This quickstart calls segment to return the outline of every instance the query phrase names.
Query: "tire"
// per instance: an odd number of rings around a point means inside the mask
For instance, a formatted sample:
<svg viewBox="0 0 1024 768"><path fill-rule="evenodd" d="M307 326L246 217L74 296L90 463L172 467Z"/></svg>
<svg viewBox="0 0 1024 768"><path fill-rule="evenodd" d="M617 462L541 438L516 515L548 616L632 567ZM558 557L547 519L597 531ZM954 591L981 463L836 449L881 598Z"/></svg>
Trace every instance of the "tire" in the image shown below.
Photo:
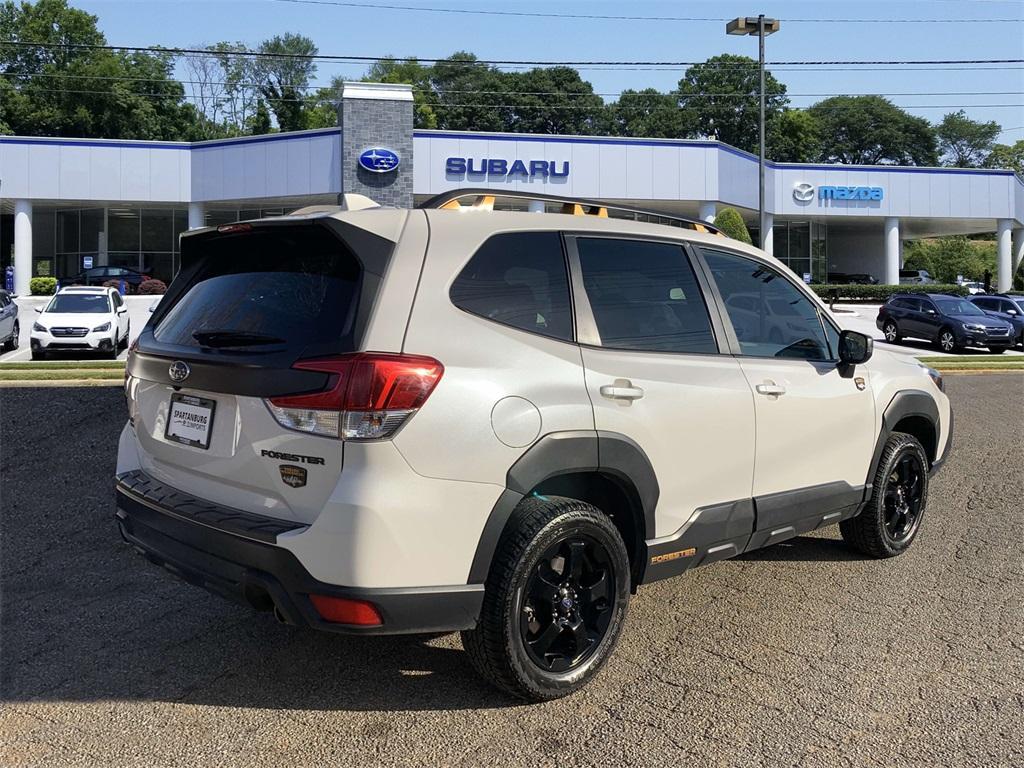
<svg viewBox="0 0 1024 768"><path fill-rule="evenodd" d="M997 354L1002 354L1007 351L1007 347L998 346L996 347L989 347L989 353L999 355Z"/></svg>
<svg viewBox="0 0 1024 768"><path fill-rule="evenodd" d="M877 558L886 558L898 555L909 548L917 534L926 508L928 489L928 459L920 441L908 434L895 432L887 439L873 482L872 496L867 506L858 516L841 522L840 529L844 540L865 555Z"/></svg>
<svg viewBox="0 0 1024 768"><path fill-rule="evenodd" d="M941 351L949 353L962 351L962 346L957 341L954 332L948 327L941 329L936 339L936 344Z"/></svg>
<svg viewBox="0 0 1024 768"><path fill-rule="evenodd" d="M0 352L7 352L17 350L19 345L20 327L17 321L14 325L11 336L0 345Z"/></svg>
<svg viewBox="0 0 1024 768"><path fill-rule="evenodd" d="M120 343L119 349L123 350L127 349L129 345L130 329L130 322L126 328L125 334Z"/></svg>
<svg viewBox="0 0 1024 768"><path fill-rule="evenodd" d="M47 356L46 352L41 350L33 349L31 351L31 359L34 361L45 360Z"/></svg>
<svg viewBox="0 0 1024 768"><path fill-rule="evenodd" d="M559 698L579 690L597 675L617 645L625 621L630 593L630 566L626 547L613 522L595 506L566 497L528 497L519 504L501 537L486 583L483 605L477 628L461 633L463 645L473 666L489 683L517 698L537 702Z"/></svg>
<svg viewBox="0 0 1024 768"><path fill-rule="evenodd" d="M882 332L885 338L888 343L897 344L901 343L902 337L895 321L889 320L883 324Z"/></svg>

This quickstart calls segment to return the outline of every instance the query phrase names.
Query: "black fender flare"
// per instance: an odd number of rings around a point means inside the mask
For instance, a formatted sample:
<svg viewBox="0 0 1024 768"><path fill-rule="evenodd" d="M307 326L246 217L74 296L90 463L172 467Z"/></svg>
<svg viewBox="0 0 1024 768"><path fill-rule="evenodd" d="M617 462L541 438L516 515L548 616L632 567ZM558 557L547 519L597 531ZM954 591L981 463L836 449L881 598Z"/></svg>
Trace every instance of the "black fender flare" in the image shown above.
<svg viewBox="0 0 1024 768"><path fill-rule="evenodd" d="M509 469L506 476L506 486L493 507L484 526L470 570L468 584L479 584L485 581L500 538L513 511L523 497L543 482L556 476L580 472L599 472L635 489L642 508L646 531L655 531L655 512L660 490L654 469L641 447L629 437L618 433L594 430L575 430L549 433L538 439Z"/></svg>
<svg viewBox="0 0 1024 768"><path fill-rule="evenodd" d="M865 487L865 499L870 497L873 481L879 465L884 447L896 424L908 417L922 417L932 425L934 443L937 452L940 435L940 418L938 408L933 397L922 390L901 390L895 394L883 413L881 427L874 450ZM929 461L934 461L938 456L929 456Z"/></svg>

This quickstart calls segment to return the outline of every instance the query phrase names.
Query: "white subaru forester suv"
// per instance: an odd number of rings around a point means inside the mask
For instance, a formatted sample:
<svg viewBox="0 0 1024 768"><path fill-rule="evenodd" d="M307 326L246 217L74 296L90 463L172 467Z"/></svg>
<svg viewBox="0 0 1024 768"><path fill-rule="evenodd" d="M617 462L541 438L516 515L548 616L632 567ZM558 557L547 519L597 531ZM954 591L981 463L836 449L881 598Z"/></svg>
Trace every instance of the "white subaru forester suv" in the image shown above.
<svg viewBox="0 0 1024 768"><path fill-rule="evenodd" d="M460 630L471 663L496 686L526 700L546 700L574 692L599 673L623 630L629 598L638 586L837 523L845 540L869 557L895 556L910 546L922 522L930 478L949 454L953 416L938 375L909 359L873 351L869 337L839 328L824 305L778 261L703 224L547 197L548 214L493 210L493 195L466 190L439 197L416 210L383 209L350 195L347 205L189 232L181 238L181 270L130 353L126 378L129 418L117 450L116 517L123 538L151 560L196 584L276 615L283 622L350 634L431 633ZM525 208L524 195L501 193L510 206Z"/></svg>

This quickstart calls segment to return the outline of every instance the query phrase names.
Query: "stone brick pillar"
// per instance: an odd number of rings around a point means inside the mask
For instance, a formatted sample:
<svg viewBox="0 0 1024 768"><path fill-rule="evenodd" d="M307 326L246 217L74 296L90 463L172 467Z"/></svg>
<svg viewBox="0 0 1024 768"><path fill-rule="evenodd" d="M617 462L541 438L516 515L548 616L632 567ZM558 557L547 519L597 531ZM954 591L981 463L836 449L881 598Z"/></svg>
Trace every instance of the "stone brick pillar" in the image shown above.
<svg viewBox="0 0 1024 768"><path fill-rule="evenodd" d="M413 98L411 85L353 82L344 82L339 110L339 122L342 134L342 192L363 194L384 206L410 208L413 204ZM378 174L359 165L359 156L369 148L386 148L397 154L399 158L398 168Z"/></svg>

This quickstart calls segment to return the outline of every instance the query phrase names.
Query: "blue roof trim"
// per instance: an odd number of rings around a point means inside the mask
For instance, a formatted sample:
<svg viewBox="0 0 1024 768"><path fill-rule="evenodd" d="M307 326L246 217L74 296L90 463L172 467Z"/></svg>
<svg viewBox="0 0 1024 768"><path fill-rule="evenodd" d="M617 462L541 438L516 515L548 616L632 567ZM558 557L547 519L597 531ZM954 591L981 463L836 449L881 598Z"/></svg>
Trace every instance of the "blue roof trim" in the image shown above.
<svg viewBox="0 0 1024 768"><path fill-rule="evenodd" d="M116 140L70 140L59 138L31 137L0 136L0 142L14 144L38 145L68 147L132 148L139 149L156 149L190 151L195 145L187 142L171 142Z"/></svg>
<svg viewBox="0 0 1024 768"><path fill-rule="evenodd" d="M190 148L194 150L201 150L214 149L231 146L265 143L280 141L322 137L328 135L341 137L340 128L329 128L316 131L289 132L221 140L214 140L191 143Z"/></svg>

